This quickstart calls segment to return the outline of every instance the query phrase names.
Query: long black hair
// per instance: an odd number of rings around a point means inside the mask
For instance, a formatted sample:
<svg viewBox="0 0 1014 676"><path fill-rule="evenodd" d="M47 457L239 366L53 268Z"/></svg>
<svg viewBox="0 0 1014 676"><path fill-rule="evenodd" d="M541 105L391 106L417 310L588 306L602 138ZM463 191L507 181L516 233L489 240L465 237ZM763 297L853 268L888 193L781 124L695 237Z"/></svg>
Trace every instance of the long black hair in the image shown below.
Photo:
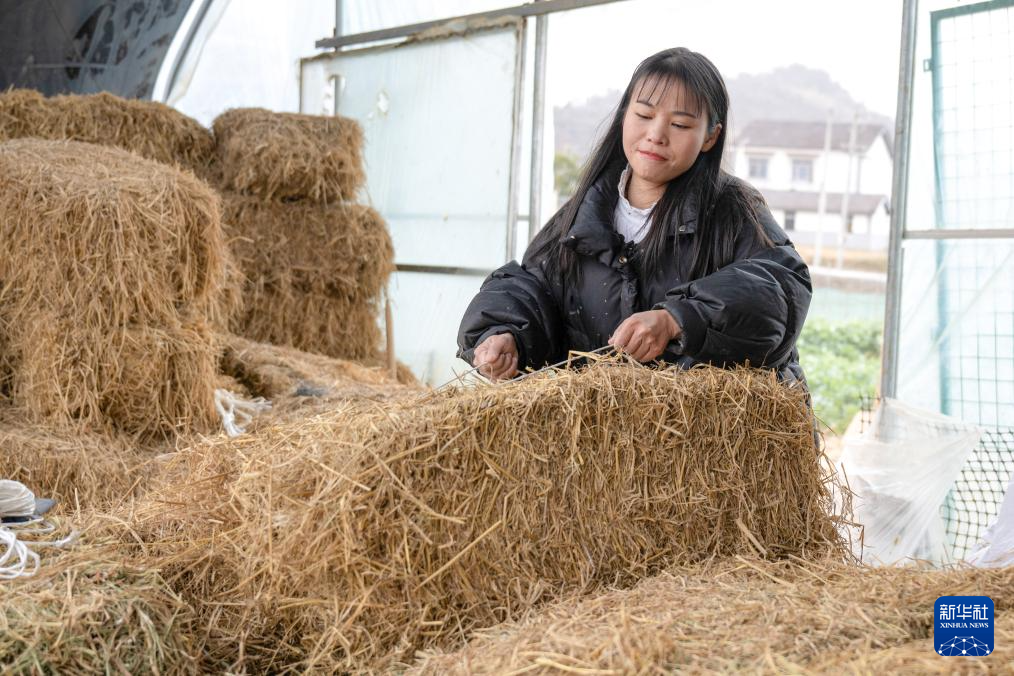
<svg viewBox="0 0 1014 676"><path fill-rule="evenodd" d="M742 182L734 181L720 169L726 136L729 96L723 80L715 65L703 55L684 48L671 48L645 59L634 72L613 115L609 126L584 168L575 194L536 236L527 258L543 259L550 268L571 280L577 280L578 270L576 252L561 243L573 225L588 190L605 175L615 184L627 162L622 143L624 116L635 94L647 90L649 98L658 92L663 96L667 88L679 83L698 110L707 113L707 130L709 135L721 124L716 143L707 151L701 152L688 170L670 182L651 214L651 226L642 243L644 269L655 269L664 255L670 228L689 214L696 216L696 236L692 237L689 278L696 279L711 273L732 261L739 227L754 227L760 243L771 245L758 219L756 205L764 200L757 192ZM675 236L673 246L678 248L684 238Z"/></svg>

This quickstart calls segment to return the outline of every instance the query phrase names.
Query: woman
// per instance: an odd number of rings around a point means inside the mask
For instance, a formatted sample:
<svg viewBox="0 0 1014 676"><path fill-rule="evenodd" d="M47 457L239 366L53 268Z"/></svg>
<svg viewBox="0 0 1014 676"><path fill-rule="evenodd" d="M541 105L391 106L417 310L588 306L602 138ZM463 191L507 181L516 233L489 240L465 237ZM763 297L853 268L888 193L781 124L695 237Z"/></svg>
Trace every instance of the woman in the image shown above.
<svg viewBox="0 0 1014 676"><path fill-rule="evenodd" d="M491 274L467 309L458 332L459 355L493 380L509 378L526 368L536 368L565 359L568 350L590 351L609 344L643 362L659 360L689 367L700 362L724 365L743 363L774 368L783 379L803 379L795 346L811 300L809 271L755 189L721 170L730 100L720 73L706 57L681 47L660 52L641 63L633 74L606 134L590 159L573 198L540 230L520 265L513 261Z"/></svg>

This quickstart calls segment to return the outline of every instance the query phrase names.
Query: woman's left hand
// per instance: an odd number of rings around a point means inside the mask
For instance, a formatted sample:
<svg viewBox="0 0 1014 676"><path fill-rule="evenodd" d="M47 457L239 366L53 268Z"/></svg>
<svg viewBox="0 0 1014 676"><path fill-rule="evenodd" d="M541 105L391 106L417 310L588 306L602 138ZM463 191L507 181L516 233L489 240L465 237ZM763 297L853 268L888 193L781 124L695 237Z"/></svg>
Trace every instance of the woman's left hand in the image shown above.
<svg viewBox="0 0 1014 676"><path fill-rule="evenodd" d="M633 314L620 324L608 341L609 345L629 354L638 361L643 362L654 360L663 353L669 342L681 334L682 330L671 313L665 310L652 310Z"/></svg>

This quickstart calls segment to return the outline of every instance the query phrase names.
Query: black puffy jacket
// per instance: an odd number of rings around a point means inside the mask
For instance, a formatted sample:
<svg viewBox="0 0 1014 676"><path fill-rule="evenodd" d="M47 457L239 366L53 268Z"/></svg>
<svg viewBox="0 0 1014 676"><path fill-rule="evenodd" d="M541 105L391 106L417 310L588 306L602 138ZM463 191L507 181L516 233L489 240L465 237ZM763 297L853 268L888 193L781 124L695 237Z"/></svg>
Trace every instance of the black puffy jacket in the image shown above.
<svg viewBox="0 0 1014 676"><path fill-rule="evenodd" d="M668 254L654 270L639 270L639 245L626 241L614 230L613 215L619 197L614 176L597 181L588 191L564 243L579 253L580 282L576 287L549 273L545 260L532 260L531 247L520 265L513 261L490 274L466 311L458 331L459 356L471 364L475 347L490 335L511 332L519 350L519 369L536 368L565 359L568 350L590 351L603 346L620 323L635 312L666 308L684 330L680 338L671 342L660 359L687 367L703 362L721 365L744 363L775 368L783 380L803 379L795 346L811 300L811 282L806 265L764 205L757 212L773 248L760 241L753 226L740 227L733 262L700 279L687 279L692 264L687 255ZM689 215L669 227L669 237L695 237L696 216Z"/></svg>

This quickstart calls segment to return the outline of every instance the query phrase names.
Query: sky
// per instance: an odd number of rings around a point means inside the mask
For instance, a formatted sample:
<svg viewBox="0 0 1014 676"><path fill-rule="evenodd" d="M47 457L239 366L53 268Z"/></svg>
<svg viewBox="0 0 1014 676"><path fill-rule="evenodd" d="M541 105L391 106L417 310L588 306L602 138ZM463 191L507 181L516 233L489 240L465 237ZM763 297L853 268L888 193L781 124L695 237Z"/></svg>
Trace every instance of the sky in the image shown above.
<svg viewBox="0 0 1014 676"><path fill-rule="evenodd" d="M727 80L741 73L761 73L796 63L826 71L856 99L878 114L895 115L901 22L901 0L851 0L846 2L823 0L715 0L692 2L681 0L626 0L616 3L551 15L549 32L548 96L555 106L613 89L623 89L637 64L644 58L667 47L685 46L710 58Z"/></svg>
<svg viewBox="0 0 1014 676"><path fill-rule="evenodd" d="M684 46L707 55L728 80L741 73L761 73L797 63L826 72L871 110L894 117L897 86L902 0L624 0L609 4L550 15L547 95L552 105L561 105L625 86L634 68L644 58L667 47ZM523 0L344 0L346 34L426 20L485 11L520 4Z"/></svg>

